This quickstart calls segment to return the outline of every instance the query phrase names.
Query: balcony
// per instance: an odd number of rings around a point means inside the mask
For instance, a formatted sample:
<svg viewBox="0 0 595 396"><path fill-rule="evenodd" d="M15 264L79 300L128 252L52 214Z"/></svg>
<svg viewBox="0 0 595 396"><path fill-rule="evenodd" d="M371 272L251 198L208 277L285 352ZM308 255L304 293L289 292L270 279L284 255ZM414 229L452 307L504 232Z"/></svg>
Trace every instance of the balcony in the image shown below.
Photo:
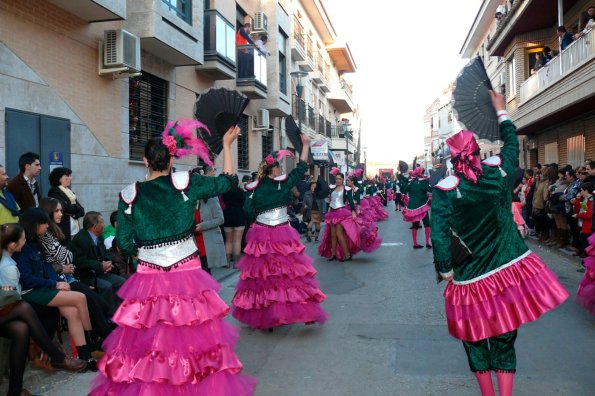
<svg viewBox="0 0 595 396"><path fill-rule="evenodd" d="M293 19L292 30L291 53L292 60L300 62L306 60L306 54L304 38L305 36L304 29L298 18L294 16Z"/></svg>
<svg viewBox="0 0 595 396"><path fill-rule="evenodd" d="M216 10L205 10L204 15L204 64L196 67L202 74L214 80L236 79L236 59L235 30L233 25L228 21Z"/></svg>
<svg viewBox="0 0 595 396"><path fill-rule="evenodd" d="M300 70L304 71L311 72L315 70L315 63L313 47L313 43L312 39L308 36L304 36L305 38L304 42L305 42L306 57L305 60L297 63Z"/></svg>
<svg viewBox="0 0 595 396"><path fill-rule="evenodd" d="M237 46L237 76L236 85L238 90L242 92L251 99L265 99L267 96L267 58L253 45Z"/></svg>
<svg viewBox="0 0 595 396"><path fill-rule="evenodd" d="M490 56L506 56L505 52L516 36L544 29L551 29L553 35L557 26L558 14L558 0L516 0L507 14L503 16L494 35L487 46ZM579 0L563 0L563 13L566 14Z"/></svg>
<svg viewBox="0 0 595 396"><path fill-rule="evenodd" d="M352 90L345 80L341 79L340 81L340 85L334 86L330 93L326 96L331 105L341 114L350 113L355 110L355 104L352 97Z"/></svg>
<svg viewBox="0 0 595 396"><path fill-rule="evenodd" d="M74 15L90 23L95 22L101 22L113 20L119 20L126 19L127 13L126 0L79 0L75 1L69 0L48 0L52 3Z"/></svg>
<svg viewBox="0 0 595 396"><path fill-rule="evenodd" d="M317 133L324 136L326 135L326 122L325 118L321 115L318 115L317 129Z"/></svg>
<svg viewBox="0 0 595 396"><path fill-rule="evenodd" d="M141 38L141 49L149 53L173 66L186 66L202 64L204 59L204 46L202 41L203 31L203 14L202 3L193 2L191 8L176 8L177 3L172 0L156 0L152 1L127 1L127 19L122 23L121 27Z"/></svg>
<svg viewBox="0 0 595 396"><path fill-rule="evenodd" d="M568 119L595 108L595 28L570 45L558 56L524 82L520 88L518 109L515 115L515 123L521 134L525 134L537 132L546 125L552 125L564 119Z"/></svg>
<svg viewBox="0 0 595 396"><path fill-rule="evenodd" d="M331 122L327 120L325 123L325 135L327 138L331 138L332 134L332 126Z"/></svg>
<svg viewBox="0 0 595 396"><path fill-rule="evenodd" d="M308 112L307 110L308 116L308 127L314 131L316 130L316 115L313 107L312 106L308 106Z"/></svg>
<svg viewBox="0 0 595 396"><path fill-rule="evenodd" d="M316 63L316 69L311 73L312 82L318 85L321 90L327 93L330 92L329 82L330 72L330 66L324 59L321 54L319 54Z"/></svg>
<svg viewBox="0 0 595 396"><path fill-rule="evenodd" d="M350 50L349 46L345 43L346 44L335 44L327 47L327 52L339 73L351 73L356 71L356 65Z"/></svg>
<svg viewBox="0 0 595 396"><path fill-rule="evenodd" d="M344 129L343 125L336 125L331 127L331 146L333 150L341 150L345 151L346 150L350 153L355 153L355 147L352 140L352 135L348 134L348 138L345 137Z"/></svg>

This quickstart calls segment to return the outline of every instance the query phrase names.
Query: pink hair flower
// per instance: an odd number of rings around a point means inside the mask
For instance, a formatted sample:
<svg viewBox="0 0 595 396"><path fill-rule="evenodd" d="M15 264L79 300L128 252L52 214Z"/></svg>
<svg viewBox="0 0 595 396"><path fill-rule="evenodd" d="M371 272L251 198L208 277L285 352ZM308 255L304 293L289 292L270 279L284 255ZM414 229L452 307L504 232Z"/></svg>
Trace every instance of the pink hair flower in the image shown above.
<svg viewBox="0 0 595 396"><path fill-rule="evenodd" d="M265 157L265 161L268 165L272 165L274 162L275 161L272 155L270 154Z"/></svg>
<svg viewBox="0 0 595 396"><path fill-rule="evenodd" d="M164 145L168 148L169 153L173 156L176 154L177 146L177 142L175 138L176 137L170 136L172 135L166 135L168 136L164 136L162 141Z"/></svg>

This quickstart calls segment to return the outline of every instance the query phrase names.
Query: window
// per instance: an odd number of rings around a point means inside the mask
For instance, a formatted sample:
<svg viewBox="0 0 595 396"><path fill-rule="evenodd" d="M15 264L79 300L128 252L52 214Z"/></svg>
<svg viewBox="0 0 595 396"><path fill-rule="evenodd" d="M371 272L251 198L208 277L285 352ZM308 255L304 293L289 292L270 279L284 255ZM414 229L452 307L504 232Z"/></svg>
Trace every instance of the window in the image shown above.
<svg viewBox="0 0 595 396"><path fill-rule="evenodd" d="M279 31L278 38L279 63L279 89L282 94L287 94L287 73L286 50L286 46L287 36L281 31Z"/></svg>
<svg viewBox="0 0 595 396"><path fill-rule="evenodd" d="M273 151L273 140L274 134L272 126L269 126L269 130L262 133L262 158L265 158L269 153L270 155Z"/></svg>
<svg viewBox="0 0 595 396"><path fill-rule="evenodd" d="M142 160L144 152L145 143L151 138L161 134L165 126L167 119L167 104L168 82L143 71L141 76L129 78L129 133L130 149L129 158L132 160Z"/></svg>
<svg viewBox="0 0 595 396"><path fill-rule="evenodd" d="M164 7L170 11L174 13L188 24L192 25L192 0L162 0Z"/></svg>
<svg viewBox="0 0 595 396"><path fill-rule="evenodd" d="M240 128L241 132L237 139L237 145L238 153L237 151L238 165L238 169L247 170L249 169L249 152L248 129L248 116L242 115L239 121L238 126Z"/></svg>
<svg viewBox="0 0 595 396"><path fill-rule="evenodd" d="M513 58L511 58L508 64L509 87L510 97L512 97L516 96L517 90L517 86L516 81L517 83L516 68L516 61L513 56Z"/></svg>
<svg viewBox="0 0 595 396"><path fill-rule="evenodd" d="M585 143L585 139L584 135L578 135L567 139L567 146L568 154L567 163L572 165L574 167L583 166L585 159L585 154L586 148Z"/></svg>
<svg viewBox="0 0 595 396"><path fill-rule="evenodd" d="M549 164L550 163L559 163L558 148L558 143L556 142L552 142L554 143L545 144L545 149L544 147L545 155L544 162Z"/></svg>

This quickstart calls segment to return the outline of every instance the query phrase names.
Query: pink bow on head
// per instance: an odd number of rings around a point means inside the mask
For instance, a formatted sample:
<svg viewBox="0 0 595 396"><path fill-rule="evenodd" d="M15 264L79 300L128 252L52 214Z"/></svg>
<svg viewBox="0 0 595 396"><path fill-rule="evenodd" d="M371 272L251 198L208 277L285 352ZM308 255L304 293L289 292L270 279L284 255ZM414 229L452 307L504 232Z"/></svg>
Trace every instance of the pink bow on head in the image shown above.
<svg viewBox="0 0 595 396"><path fill-rule="evenodd" d="M274 164L275 161L272 155L270 154L268 154L265 158L265 163L266 161L267 165L271 165Z"/></svg>
<svg viewBox="0 0 595 396"><path fill-rule="evenodd" d="M463 174L465 178L466 178L474 183L478 183L478 177L483 175L483 171L479 154L480 149L472 132L464 130L449 138L446 142L450 149L453 167L456 172Z"/></svg>
<svg viewBox="0 0 595 396"><path fill-rule="evenodd" d="M332 175L335 176L339 173L340 173L340 169L336 167L334 167L328 172Z"/></svg>
<svg viewBox="0 0 595 396"><path fill-rule="evenodd" d="M414 178L422 178L425 172L425 170L424 168L420 166L421 167L416 167L411 173L411 177Z"/></svg>

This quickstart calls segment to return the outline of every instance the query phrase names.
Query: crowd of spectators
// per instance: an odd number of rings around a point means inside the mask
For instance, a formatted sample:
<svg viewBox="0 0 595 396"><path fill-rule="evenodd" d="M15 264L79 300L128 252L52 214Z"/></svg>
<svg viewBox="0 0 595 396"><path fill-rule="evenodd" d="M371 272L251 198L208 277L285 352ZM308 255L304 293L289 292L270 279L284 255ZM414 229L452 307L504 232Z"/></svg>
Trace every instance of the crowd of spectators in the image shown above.
<svg viewBox="0 0 595 396"><path fill-rule="evenodd" d="M570 164L560 168L558 164L538 165L534 168L525 170L522 180L513 188L513 201L521 202L523 217L529 228L531 235L537 237L541 243L572 251L575 256L586 257L587 239L593 231L593 192L595 188L595 161L587 160L583 166L574 168Z"/></svg>
<svg viewBox="0 0 595 396"><path fill-rule="evenodd" d="M23 375L27 356L34 366L50 370L60 369L76 372L97 370L97 357L101 356L101 343L116 326L111 319L120 302L116 294L133 268L131 258L120 257L113 236L116 225L116 215L112 214L107 244L104 235L105 222L100 212L86 211L71 188L72 170L64 167L53 168L49 176L50 189L47 197L43 197L38 178L41 172L39 155L28 151L19 158L19 173L10 180L4 167L0 164L0 208L1 244L0 285L3 295L11 295L16 300L0 306L0 336L12 340L8 361L10 383L8 395L31 395L23 386ZM73 347L69 357L62 344L53 343L54 336L65 327ZM116 262L112 261L112 254L120 260Z"/></svg>

